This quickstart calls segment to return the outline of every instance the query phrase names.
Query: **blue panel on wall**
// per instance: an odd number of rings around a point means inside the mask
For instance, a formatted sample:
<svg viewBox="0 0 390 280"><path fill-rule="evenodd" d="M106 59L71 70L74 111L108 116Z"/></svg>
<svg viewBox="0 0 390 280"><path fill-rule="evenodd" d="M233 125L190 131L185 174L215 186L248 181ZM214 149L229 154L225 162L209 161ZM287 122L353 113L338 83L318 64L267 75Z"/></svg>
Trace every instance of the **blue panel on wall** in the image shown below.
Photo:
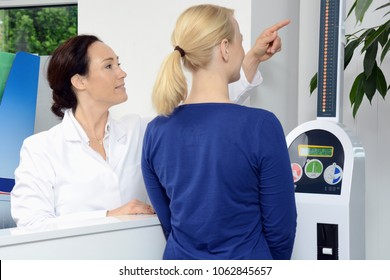
<svg viewBox="0 0 390 280"><path fill-rule="evenodd" d="M10 191L10 185L13 186L14 172L19 163L20 149L25 138L34 133L34 128L36 105L38 82L40 60L39 56L34 55L22 52L16 54L4 91L0 108L0 178L0 191ZM2 181L4 186L1 185Z"/></svg>
<svg viewBox="0 0 390 280"><path fill-rule="evenodd" d="M1 103L2 97L4 92L5 86L6 83L13 63L14 57L15 59L15 54L11 53L4 52L0 52L0 105Z"/></svg>
<svg viewBox="0 0 390 280"><path fill-rule="evenodd" d="M5 178L0 177L0 192L4 192L8 193L12 190L15 183L15 179Z"/></svg>

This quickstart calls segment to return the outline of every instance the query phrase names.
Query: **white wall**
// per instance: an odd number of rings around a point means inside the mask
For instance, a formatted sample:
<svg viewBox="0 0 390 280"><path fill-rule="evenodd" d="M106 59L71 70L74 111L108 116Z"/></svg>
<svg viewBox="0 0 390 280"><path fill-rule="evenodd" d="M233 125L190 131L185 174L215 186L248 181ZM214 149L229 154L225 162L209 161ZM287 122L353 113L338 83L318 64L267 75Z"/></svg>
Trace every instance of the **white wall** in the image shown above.
<svg viewBox="0 0 390 280"><path fill-rule="evenodd" d="M274 112L281 122L284 128L286 134L297 126L297 120L298 72L297 70L299 46L297 38L297 34L299 34L299 0L273 0L271 6L269 1L264 1L253 0L251 17L252 19L252 44L254 44L255 40L261 31L281 20L290 19L291 23L277 33L282 39L282 51L276 54L268 61L261 64L259 68L263 76L264 80L263 84L259 87L255 89L251 96L250 105L254 107L263 108Z"/></svg>
<svg viewBox="0 0 390 280"><path fill-rule="evenodd" d="M52 92L48 83L47 78L47 69L48 63L50 56L40 56L40 68L38 84L38 91L36 108L36 112L34 128L34 133L36 133L47 130L57 124L61 122L61 120L51 112L52 100Z"/></svg>
<svg viewBox="0 0 390 280"><path fill-rule="evenodd" d="M150 0L138 1L118 0L114 1L98 0L78 0L79 13L78 34L87 33L95 34L112 47L119 57L123 68L127 73L126 84L127 92L129 97L127 102L111 109L112 113L116 118L127 113L136 113L144 116L155 115L151 103L151 91L160 65L163 60L173 49L170 43L171 34L178 16L185 8L203 2L198 0L188 0L184 1L176 0ZM244 41L244 48L248 49L250 45L250 26L251 0L214 0L207 2L234 8L236 17L239 22L242 34L248 39Z"/></svg>
<svg viewBox="0 0 390 280"><path fill-rule="evenodd" d="M317 70L318 58L318 45L319 1L307 0L235 0L213 1L209 2L234 8L244 36L244 47L248 49L258 33L263 29L277 21L287 17L293 20L292 24L280 33L283 38L283 51L260 67L265 79L264 84L255 91L250 101L250 106L261 107L274 111L281 121L287 134L296 125L316 118L316 94L309 95L309 81ZM128 76L126 81L129 98L128 102L113 109L113 114L119 116L128 112L146 115L154 114L150 103L150 95L156 73L162 60L173 49L170 45L170 35L177 17L185 8L202 1L190 0L152 0L136 1L118 0L114 1L98 0L79 0L79 33L95 33L116 51ZM343 121L347 126L353 128L364 145L366 153L366 255L368 259L390 259L390 224L387 219L390 212L390 190L388 182L390 181L390 150L386 145L390 140L390 130L386 124L390 113L389 102L379 97L374 98L371 106L366 98L359 111L357 118L353 119L348 97L348 93L354 77L361 71L361 58L353 61L345 73L345 88L344 92ZM373 25L382 18L375 13L368 12L365 19L366 24ZM351 33L358 28L352 16L346 23L346 32ZM389 83L390 75L389 59L382 65ZM387 0L375 0L372 6L377 7ZM347 0L347 11L354 1Z"/></svg>

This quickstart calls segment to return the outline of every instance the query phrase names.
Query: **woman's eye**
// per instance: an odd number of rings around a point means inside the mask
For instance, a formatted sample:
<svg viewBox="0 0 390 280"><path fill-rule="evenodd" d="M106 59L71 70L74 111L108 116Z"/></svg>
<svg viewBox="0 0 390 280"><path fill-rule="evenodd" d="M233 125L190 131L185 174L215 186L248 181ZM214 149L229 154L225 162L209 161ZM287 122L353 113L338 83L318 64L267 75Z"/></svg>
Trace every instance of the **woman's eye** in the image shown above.
<svg viewBox="0 0 390 280"><path fill-rule="evenodd" d="M105 68L110 69L112 68L112 64L110 64L105 67Z"/></svg>

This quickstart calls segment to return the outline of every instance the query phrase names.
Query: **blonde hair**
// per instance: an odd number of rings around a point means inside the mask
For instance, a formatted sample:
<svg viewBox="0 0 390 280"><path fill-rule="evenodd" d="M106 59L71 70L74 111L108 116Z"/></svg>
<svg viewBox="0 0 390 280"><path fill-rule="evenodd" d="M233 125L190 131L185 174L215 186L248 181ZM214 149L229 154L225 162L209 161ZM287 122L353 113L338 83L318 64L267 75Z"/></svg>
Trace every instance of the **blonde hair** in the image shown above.
<svg viewBox="0 0 390 280"><path fill-rule="evenodd" d="M193 72L206 67L210 61L212 57L214 47L225 39L232 43L235 34L234 27L232 20L234 10L214 5L198 5L189 8L182 13L177 20L175 28L172 34L171 41L174 49L171 54L167 56L163 62L155 83L153 90L152 99L153 104L158 114L166 116L170 115L179 104L186 99L188 91L187 85L182 66Z"/></svg>

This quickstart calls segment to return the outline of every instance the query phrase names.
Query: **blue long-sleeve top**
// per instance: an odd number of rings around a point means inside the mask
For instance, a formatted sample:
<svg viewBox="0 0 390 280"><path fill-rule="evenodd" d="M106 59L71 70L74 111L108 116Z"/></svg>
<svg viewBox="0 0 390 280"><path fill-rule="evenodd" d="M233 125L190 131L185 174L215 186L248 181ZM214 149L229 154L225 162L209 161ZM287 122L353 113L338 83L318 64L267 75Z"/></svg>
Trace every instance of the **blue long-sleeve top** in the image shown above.
<svg viewBox="0 0 390 280"><path fill-rule="evenodd" d="M144 139L142 158L142 168L144 179L149 196L167 236L167 243L164 253L163 259L290 259L296 231L296 211L293 182L290 162L282 126L274 114L265 110L252 108L226 103L203 103L179 106L169 117L158 116L148 124Z"/></svg>

